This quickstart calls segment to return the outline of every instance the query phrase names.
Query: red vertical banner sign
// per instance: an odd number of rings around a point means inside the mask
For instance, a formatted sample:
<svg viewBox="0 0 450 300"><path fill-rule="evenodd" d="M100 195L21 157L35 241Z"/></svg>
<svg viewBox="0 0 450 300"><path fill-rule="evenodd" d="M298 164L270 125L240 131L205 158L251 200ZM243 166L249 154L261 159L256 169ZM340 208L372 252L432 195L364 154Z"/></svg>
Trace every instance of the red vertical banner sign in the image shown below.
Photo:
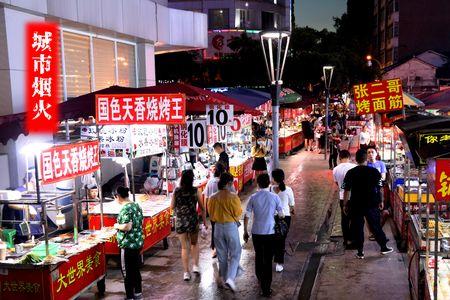
<svg viewBox="0 0 450 300"><path fill-rule="evenodd" d="M436 163L435 184L435 195L436 201L450 201L450 159L436 159Z"/></svg>
<svg viewBox="0 0 450 300"><path fill-rule="evenodd" d="M59 48L59 28L57 24L42 22L27 24L25 34L26 55L25 59L27 76L25 89L26 93L27 125L28 132L45 133L55 132L57 128L58 118L58 106L59 98L58 91L59 59L60 55Z"/></svg>

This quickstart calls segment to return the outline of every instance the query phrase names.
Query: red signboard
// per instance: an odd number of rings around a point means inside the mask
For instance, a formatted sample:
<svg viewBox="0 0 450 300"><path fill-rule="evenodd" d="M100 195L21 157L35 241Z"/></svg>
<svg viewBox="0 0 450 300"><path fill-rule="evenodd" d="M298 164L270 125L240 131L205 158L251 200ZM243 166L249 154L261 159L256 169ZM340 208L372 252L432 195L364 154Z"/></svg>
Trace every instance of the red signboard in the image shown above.
<svg viewBox="0 0 450 300"><path fill-rule="evenodd" d="M169 235L171 231L170 214L170 208L162 211L156 215L152 217L145 216L143 222L144 244L141 250L144 252L165 238ZM117 242L116 236L114 236L106 242L105 247L105 253L108 255L116 255L120 254ZM100 228L100 215L96 214L90 214L89 219L89 228L94 230ZM117 221L117 216L113 215L104 215L104 226L113 226Z"/></svg>
<svg viewBox="0 0 450 300"><path fill-rule="evenodd" d="M96 95L96 115L98 124L113 124L117 125L136 124L185 124L186 105L185 96L181 94L117 94L115 95Z"/></svg>
<svg viewBox="0 0 450 300"><path fill-rule="evenodd" d="M70 258L69 262L67 262L58 267L58 269L52 272L53 284L53 292L55 296L55 299L69 299L78 293L105 274L106 270L105 263L104 244L100 244L75 256Z"/></svg>
<svg viewBox="0 0 450 300"><path fill-rule="evenodd" d="M79 295L81 291L88 287L104 276L106 269L104 250L106 246L102 242L89 249L72 256L65 262L55 265L31 266L23 266L20 268L11 267L3 269L0 268L0 299L6 299L25 300L29 299L38 300L59 300L72 299Z"/></svg>
<svg viewBox="0 0 450 300"><path fill-rule="evenodd" d="M435 184L435 197L437 201L450 201L450 159L436 159L436 163Z"/></svg>
<svg viewBox="0 0 450 300"><path fill-rule="evenodd" d="M69 179L78 176L94 172L100 167L99 156L99 141L89 141L80 143L57 146L42 151L40 158L40 163L41 177L44 184L57 182Z"/></svg>
<svg viewBox="0 0 450 300"><path fill-rule="evenodd" d="M383 113L403 109L403 102L402 83L400 79L392 79L388 80L384 80L371 83L355 85L353 88L354 92L354 97L356 108L356 114L361 115L375 113Z"/></svg>
<svg viewBox="0 0 450 300"><path fill-rule="evenodd" d="M27 114L26 121L27 129L31 132L49 133L56 131L58 120L58 111L57 111L59 99L58 90L59 86L58 82L59 68L59 29L57 24L41 22L39 23L27 23L25 36L26 40L26 55L25 59L26 65L27 75L25 91L26 91L26 104Z"/></svg>

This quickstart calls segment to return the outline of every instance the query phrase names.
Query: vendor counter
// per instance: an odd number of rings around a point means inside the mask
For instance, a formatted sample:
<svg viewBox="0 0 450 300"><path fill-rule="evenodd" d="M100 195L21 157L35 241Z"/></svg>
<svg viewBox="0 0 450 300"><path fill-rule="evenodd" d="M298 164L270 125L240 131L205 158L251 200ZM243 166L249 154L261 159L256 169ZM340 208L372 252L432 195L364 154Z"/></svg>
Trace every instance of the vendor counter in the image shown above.
<svg viewBox="0 0 450 300"><path fill-rule="evenodd" d="M230 160L230 173L234 178L234 185L237 192L241 192L245 184L249 182L253 179L253 172L252 167L253 163L253 159L249 158L234 158Z"/></svg>
<svg viewBox="0 0 450 300"><path fill-rule="evenodd" d="M50 240L50 245L53 254L41 262L33 263L24 260L33 250L25 250L23 255L9 254L6 261L0 261L0 299L9 299L22 300L31 299L35 300L74 299L97 282L103 280L106 273L105 241L116 235L116 230L106 228L101 231L86 231L79 234L78 244L73 243L73 239L65 240L58 237ZM41 250L44 242L41 242ZM57 239L61 243L56 243ZM104 282L102 284L104 292Z"/></svg>
<svg viewBox="0 0 450 300"><path fill-rule="evenodd" d="M171 229L171 223L170 218L171 214L170 207L170 200L164 195L156 195L136 194L136 202L142 207L144 219L143 222L144 244L141 252L146 251L156 244L169 236ZM115 201L103 203L103 218L104 226L113 226L117 221L117 217L122 207ZM90 207L89 218L89 228L94 230L101 227L100 210L100 205L98 204L91 208ZM105 243L105 253L108 255L116 255L121 254L117 244L116 236L114 235Z"/></svg>
<svg viewBox="0 0 450 300"><path fill-rule="evenodd" d="M279 153L289 155L292 151L292 150L297 148L301 146L304 142L304 138L303 133L302 131L298 131L288 130L281 129L279 133Z"/></svg>

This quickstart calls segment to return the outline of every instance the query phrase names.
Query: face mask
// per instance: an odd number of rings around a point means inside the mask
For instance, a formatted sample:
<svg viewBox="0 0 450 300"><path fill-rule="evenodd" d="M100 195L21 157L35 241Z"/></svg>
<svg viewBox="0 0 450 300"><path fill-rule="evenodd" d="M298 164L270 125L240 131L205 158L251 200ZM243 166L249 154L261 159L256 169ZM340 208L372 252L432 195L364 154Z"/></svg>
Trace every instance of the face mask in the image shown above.
<svg viewBox="0 0 450 300"><path fill-rule="evenodd" d="M264 146L264 141L258 141L258 144L262 146L263 144Z"/></svg>

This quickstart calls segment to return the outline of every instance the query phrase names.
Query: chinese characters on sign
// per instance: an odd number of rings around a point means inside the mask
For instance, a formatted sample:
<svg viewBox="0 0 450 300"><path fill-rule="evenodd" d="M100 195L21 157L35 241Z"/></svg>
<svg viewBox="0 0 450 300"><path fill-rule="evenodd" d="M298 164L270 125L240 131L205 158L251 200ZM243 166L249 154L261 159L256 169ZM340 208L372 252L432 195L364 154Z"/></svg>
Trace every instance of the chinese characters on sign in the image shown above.
<svg viewBox="0 0 450 300"><path fill-rule="evenodd" d="M99 158L99 141L87 142L57 146L48 149L41 152L40 159L40 164L41 176L44 184L56 182L72 178L78 176L94 172L100 167Z"/></svg>
<svg viewBox="0 0 450 300"><path fill-rule="evenodd" d="M353 88L354 92L354 99L356 107L356 114L361 115L375 113L383 113L403 109L402 83L400 79L391 79L389 80L384 80L371 83L355 85Z"/></svg>
<svg viewBox="0 0 450 300"><path fill-rule="evenodd" d="M234 116L234 105L230 105L226 104L228 105L206 105L207 126L208 125L217 125L221 126L228 125L232 125Z"/></svg>
<svg viewBox="0 0 450 300"><path fill-rule="evenodd" d="M133 148L133 157L136 158L158 154L164 152L167 145L166 143L167 138L166 137L167 131L165 125L132 125L131 129Z"/></svg>
<svg viewBox="0 0 450 300"><path fill-rule="evenodd" d="M450 201L450 159L436 159L436 164L435 185L436 197L435 197L437 201Z"/></svg>
<svg viewBox="0 0 450 300"><path fill-rule="evenodd" d="M185 118L186 104L184 95L178 94L155 94L125 95L96 95L96 113L98 124L104 125L109 124L123 125L128 124L185 124Z"/></svg>
<svg viewBox="0 0 450 300"><path fill-rule="evenodd" d="M100 131L99 135L100 145L100 154L102 158L123 157L129 157L131 152L130 130L130 126L126 125L112 125L110 126L103 126ZM83 126L81 129L81 138L86 139L97 138L96 127L94 126Z"/></svg>
<svg viewBox="0 0 450 300"><path fill-rule="evenodd" d="M57 111L59 99L58 96L59 54L59 30L58 25L50 23L44 23L29 23L26 28L26 60L27 75L26 86L27 128L30 132L45 132L47 133L56 131L58 120Z"/></svg>

